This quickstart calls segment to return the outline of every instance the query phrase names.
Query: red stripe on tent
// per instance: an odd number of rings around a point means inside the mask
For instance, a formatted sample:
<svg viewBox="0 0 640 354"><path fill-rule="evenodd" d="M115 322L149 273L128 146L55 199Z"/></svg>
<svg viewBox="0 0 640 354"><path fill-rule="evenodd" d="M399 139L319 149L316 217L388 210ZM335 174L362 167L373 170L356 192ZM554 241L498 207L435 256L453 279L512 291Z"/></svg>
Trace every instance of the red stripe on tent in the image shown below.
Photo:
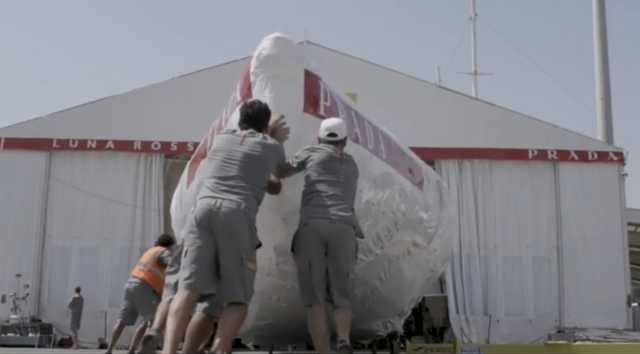
<svg viewBox="0 0 640 354"><path fill-rule="evenodd" d="M110 151L127 152L150 153L158 153L168 155L176 155L191 154L195 151L198 144L194 142L149 141L145 141L95 139L33 138L14 138L6 137L1 139L3 150L32 150L53 151L57 150L64 151Z"/></svg>
<svg viewBox="0 0 640 354"><path fill-rule="evenodd" d="M623 152L611 151L583 150L534 149L517 149L495 148L444 148L412 147L411 150L419 156L423 161L453 159L479 159L502 160L539 161L587 162L598 162L621 163L625 163L625 156Z"/></svg>
<svg viewBox="0 0 640 354"><path fill-rule="evenodd" d="M188 155L195 154L199 147L197 142L176 141L120 140L96 139L36 138L22 138L0 137L0 150L29 150L52 151L110 151L144 153L158 153L168 155ZM412 147L411 150L424 161L455 159L477 159L500 160L584 162L594 162L625 163L625 153L613 151L583 150L529 149L475 148L448 148Z"/></svg>

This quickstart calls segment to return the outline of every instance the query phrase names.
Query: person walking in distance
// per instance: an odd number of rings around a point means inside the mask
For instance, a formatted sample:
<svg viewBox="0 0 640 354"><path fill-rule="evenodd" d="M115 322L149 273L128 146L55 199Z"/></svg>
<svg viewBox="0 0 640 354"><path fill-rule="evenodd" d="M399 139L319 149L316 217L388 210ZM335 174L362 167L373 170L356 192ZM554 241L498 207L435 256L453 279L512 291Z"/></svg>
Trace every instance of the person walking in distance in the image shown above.
<svg viewBox="0 0 640 354"><path fill-rule="evenodd" d="M126 284L122 308L113 330L112 335L106 354L111 354L125 327L134 325L139 317L143 319L137 328L129 348L129 353L134 353L143 335L153 318L163 290L164 284L165 271L170 259L170 248L175 244L175 240L171 235L163 234L157 238L154 246L145 252L134 267Z"/></svg>
<svg viewBox="0 0 640 354"><path fill-rule="evenodd" d="M253 295L255 274L257 270L256 253L261 244L256 232L256 215L265 193L276 194L280 192L281 184L271 176L275 170L286 162L282 143L288 138L288 130L281 117L270 126L271 111L266 103L253 99L241 105L238 129L226 129L216 135L206 159L198 172L203 181L198 194L196 206L188 220L184 232L184 243L179 290L171 304L163 350L167 354L174 354L187 326L194 305L205 298L212 300L214 306L222 308L212 351L216 353L231 353L233 339L238 333L246 317L248 305ZM183 353L194 349L185 347ZM190 338L185 338L186 345Z"/></svg>
<svg viewBox="0 0 640 354"><path fill-rule="evenodd" d="M362 233L354 209L359 171L356 163L352 156L345 152L348 134L345 122L339 118L326 118L321 124L318 135L318 143L302 149L281 169L276 172L276 177L285 178L304 171L304 184L302 196L299 227L292 242L292 250L297 268L299 284L302 299L308 310L308 328L316 351L322 353L330 352L330 334L328 313L332 312L336 325L338 342L336 347L340 353L352 353L350 338L352 315L352 304L353 276L357 254L357 238L362 238Z"/></svg>
<svg viewBox="0 0 640 354"><path fill-rule="evenodd" d="M71 317L70 322L70 329L72 334L73 340L73 349L79 349L79 343L78 332L81 326L81 322L84 303L84 299L81 293L81 287L75 287L74 293L67 306L70 312Z"/></svg>

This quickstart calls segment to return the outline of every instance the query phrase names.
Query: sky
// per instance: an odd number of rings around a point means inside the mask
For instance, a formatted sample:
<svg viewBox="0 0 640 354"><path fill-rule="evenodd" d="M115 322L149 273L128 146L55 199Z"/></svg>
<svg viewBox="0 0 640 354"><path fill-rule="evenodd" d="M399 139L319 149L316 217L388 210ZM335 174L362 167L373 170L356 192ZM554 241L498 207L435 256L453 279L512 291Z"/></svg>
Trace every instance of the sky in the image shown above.
<svg viewBox="0 0 640 354"><path fill-rule="evenodd" d="M441 66L443 86L470 94L471 78L459 73L470 70L469 0L372 0L170 1L164 0L110 1L62 0L53 1L1 0L0 8L0 127L129 90L248 55L265 35L278 31L300 40L306 39L430 81L436 81L436 67ZM492 75L480 78L479 95L483 99L590 136L596 136L591 0L477 0L479 69ZM639 129L636 104L639 99L640 65L640 0L607 0L607 13L615 143L628 151L626 192L628 207L640 207L640 140L635 138Z"/></svg>

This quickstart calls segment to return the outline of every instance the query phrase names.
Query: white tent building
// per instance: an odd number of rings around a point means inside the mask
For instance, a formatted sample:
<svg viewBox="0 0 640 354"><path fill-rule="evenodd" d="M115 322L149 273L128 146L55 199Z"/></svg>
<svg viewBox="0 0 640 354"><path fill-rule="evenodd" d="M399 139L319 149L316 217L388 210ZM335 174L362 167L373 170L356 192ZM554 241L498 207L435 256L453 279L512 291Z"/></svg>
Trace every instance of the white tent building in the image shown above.
<svg viewBox="0 0 640 354"><path fill-rule="evenodd" d="M630 286L627 238L624 217L623 150L588 137L313 43L303 43L312 67L337 91L351 94L359 111L389 129L424 160L433 165L447 183L458 207L454 252L447 281L451 322L457 335L467 342L532 342L562 327L597 328L627 328L630 324L627 296ZM181 165L174 157L191 154L201 136L223 107L249 58L244 58L0 129L0 195L4 205L0 217L0 263L0 293L15 291L15 272L32 286L31 312L66 329L66 304L75 285L84 286L85 310L81 338L92 341L102 336L117 314L127 273L140 254L167 225L166 208ZM7 306L0 308L0 319L9 316Z"/></svg>

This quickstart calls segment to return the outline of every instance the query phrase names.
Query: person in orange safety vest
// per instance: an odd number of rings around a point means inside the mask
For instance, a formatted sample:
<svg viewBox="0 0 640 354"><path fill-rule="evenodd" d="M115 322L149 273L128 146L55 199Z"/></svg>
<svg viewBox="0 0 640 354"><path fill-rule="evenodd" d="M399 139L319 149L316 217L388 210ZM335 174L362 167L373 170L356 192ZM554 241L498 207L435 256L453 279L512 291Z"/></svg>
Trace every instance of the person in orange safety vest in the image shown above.
<svg viewBox="0 0 640 354"><path fill-rule="evenodd" d="M140 316L144 320L138 327L129 347L129 353L134 353L143 335L153 318L156 308L160 301L164 284L165 271L170 259L170 248L174 246L175 240L173 236L166 234L162 234L157 239L154 246L145 252L133 268L126 284L123 305L112 333L112 338L105 354L111 354L121 334L125 327L134 325Z"/></svg>

